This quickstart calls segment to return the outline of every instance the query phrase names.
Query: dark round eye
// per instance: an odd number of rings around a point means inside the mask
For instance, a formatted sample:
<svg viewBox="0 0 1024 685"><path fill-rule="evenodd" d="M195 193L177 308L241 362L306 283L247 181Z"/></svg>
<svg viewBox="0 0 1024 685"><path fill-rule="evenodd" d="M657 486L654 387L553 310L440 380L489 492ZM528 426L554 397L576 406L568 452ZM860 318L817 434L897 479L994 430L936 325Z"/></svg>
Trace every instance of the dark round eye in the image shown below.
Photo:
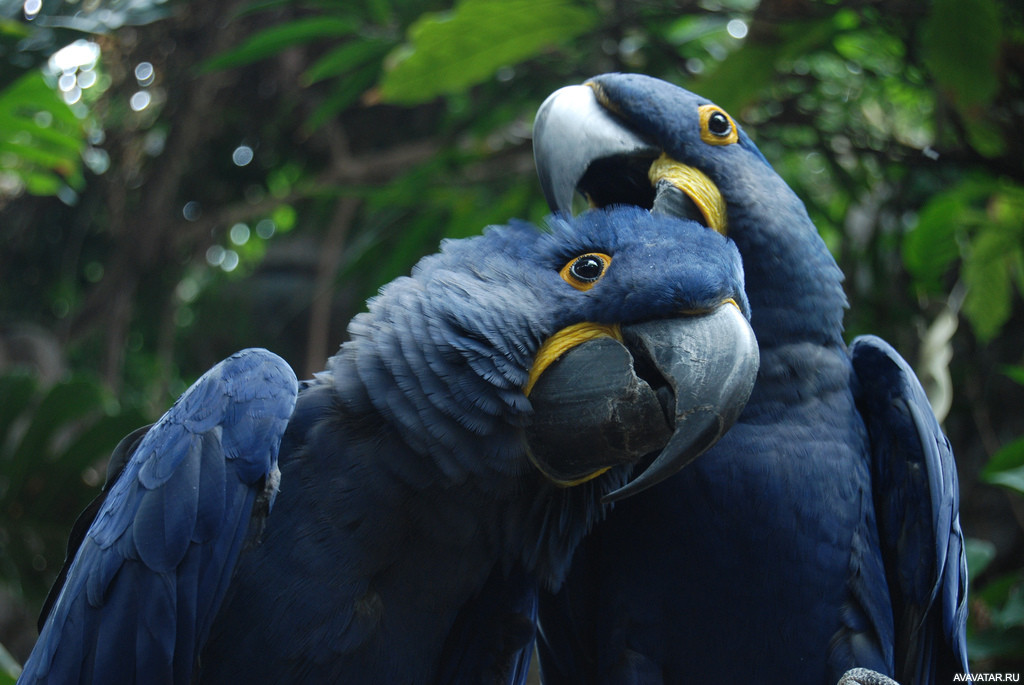
<svg viewBox="0 0 1024 685"><path fill-rule="evenodd" d="M714 135L722 137L727 136L731 132L732 126L730 120L723 112L718 111L711 114L708 120L708 130Z"/></svg>
<svg viewBox="0 0 1024 685"><path fill-rule="evenodd" d="M604 261L594 255L585 255L576 259L570 267L570 273L577 279L584 282L591 283L596 281L600 278L604 271L605 265Z"/></svg>
<svg viewBox="0 0 1024 685"><path fill-rule="evenodd" d="M704 143L718 146L732 144L738 142L738 130L731 117L724 111L715 105L711 104L706 104L698 107L700 122L700 136Z"/></svg>
<svg viewBox="0 0 1024 685"><path fill-rule="evenodd" d="M603 277L612 259L609 255L601 253L586 253L571 260L561 269L560 274L563 279L578 290L588 290Z"/></svg>

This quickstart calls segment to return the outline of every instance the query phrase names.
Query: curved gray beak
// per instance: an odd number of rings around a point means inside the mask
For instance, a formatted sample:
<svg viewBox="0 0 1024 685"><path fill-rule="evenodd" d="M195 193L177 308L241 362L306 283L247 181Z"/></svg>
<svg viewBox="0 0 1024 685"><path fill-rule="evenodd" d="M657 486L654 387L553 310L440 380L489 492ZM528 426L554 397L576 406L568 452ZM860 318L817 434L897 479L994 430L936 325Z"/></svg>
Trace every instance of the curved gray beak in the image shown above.
<svg viewBox="0 0 1024 685"><path fill-rule="evenodd" d="M652 160L660 154L660 150L629 130L599 103L592 88L584 85L562 87L550 95L539 108L533 128L534 156L542 188L549 205L556 212L571 213L574 194L581 180L594 160L615 157L634 157L641 161L640 185L648 185L646 170Z"/></svg>
<svg viewBox="0 0 1024 685"><path fill-rule="evenodd" d="M529 394L536 413L526 433L532 459L550 478L566 486L581 482L619 464L635 464L656 453L652 462L632 481L605 496L604 502L616 501L646 489L676 473L719 440L738 418L753 388L759 364L757 342L747 321L735 305L727 302L709 313L623 326L623 343L610 338L595 339L573 348L544 372Z"/></svg>

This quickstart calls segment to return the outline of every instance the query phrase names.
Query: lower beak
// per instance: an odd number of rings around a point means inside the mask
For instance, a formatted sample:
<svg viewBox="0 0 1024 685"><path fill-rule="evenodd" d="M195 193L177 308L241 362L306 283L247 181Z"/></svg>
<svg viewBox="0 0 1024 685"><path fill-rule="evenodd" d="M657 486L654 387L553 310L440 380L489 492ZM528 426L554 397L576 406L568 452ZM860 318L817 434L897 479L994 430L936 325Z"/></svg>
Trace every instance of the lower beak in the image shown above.
<svg viewBox="0 0 1024 685"><path fill-rule="evenodd" d="M606 503L635 494L673 475L715 443L735 422L749 397L757 374L759 359L755 337L739 308L728 302L708 313L622 326L622 343L607 336L576 345L542 373L530 392L535 417L526 434L532 460L551 479L563 485L576 485L620 464L635 464L654 453L654 460L632 481L605 496Z"/></svg>

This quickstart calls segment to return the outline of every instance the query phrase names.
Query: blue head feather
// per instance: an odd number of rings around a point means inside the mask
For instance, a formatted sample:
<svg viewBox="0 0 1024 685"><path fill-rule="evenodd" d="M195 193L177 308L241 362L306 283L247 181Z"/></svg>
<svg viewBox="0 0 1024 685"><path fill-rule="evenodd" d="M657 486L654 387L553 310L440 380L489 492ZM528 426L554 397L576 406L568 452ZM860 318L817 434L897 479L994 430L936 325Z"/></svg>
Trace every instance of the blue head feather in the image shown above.
<svg viewBox="0 0 1024 685"><path fill-rule="evenodd" d="M370 402L414 450L437 461L456 483L472 473L494 470L504 475L527 467L518 430L532 411L523 391L536 353L546 339L568 325L585 321L624 324L710 309L730 297L749 315L739 254L731 241L691 221L655 215L635 207L620 207L571 218L550 217L545 232L521 221L487 229L480 237L445 241L440 252L420 260L410 275L388 283L348 327L351 339L330 362L336 383L343 384L345 374L360 378ZM605 276L595 287L582 293L564 281L558 273L568 261L587 252L602 252L613 257Z"/></svg>
<svg viewBox="0 0 1024 685"><path fill-rule="evenodd" d="M710 145L701 139L698 107L712 103L707 99L659 79L637 74L606 74L590 79L599 89L603 102L627 123L629 128L660 146L673 159L703 171L717 185L727 205L728 223L744 228L730 234L745 257L744 265L753 311L751 321L762 349L793 340L816 338L826 343L841 344L842 318L847 303L842 287L842 274L809 217L804 204L775 171L738 123L738 142L730 145Z"/></svg>

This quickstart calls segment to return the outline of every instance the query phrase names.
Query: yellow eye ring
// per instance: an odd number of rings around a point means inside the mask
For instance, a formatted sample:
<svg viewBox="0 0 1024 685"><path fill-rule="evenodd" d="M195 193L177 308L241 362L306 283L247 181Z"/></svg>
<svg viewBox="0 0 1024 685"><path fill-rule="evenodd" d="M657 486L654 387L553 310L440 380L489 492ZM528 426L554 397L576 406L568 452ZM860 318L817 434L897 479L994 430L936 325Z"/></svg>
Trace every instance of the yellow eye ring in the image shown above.
<svg viewBox="0 0 1024 685"><path fill-rule="evenodd" d="M561 278L578 290L585 291L593 287L604 275L612 260L612 256L602 253L594 252L580 255L570 260L559 272Z"/></svg>
<svg viewBox="0 0 1024 685"><path fill-rule="evenodd" d="M700 134L703 141L711 145L726 145L738 142L738 130L734 121L723 109L711 104L698 107L700 119Z"/></svg>

